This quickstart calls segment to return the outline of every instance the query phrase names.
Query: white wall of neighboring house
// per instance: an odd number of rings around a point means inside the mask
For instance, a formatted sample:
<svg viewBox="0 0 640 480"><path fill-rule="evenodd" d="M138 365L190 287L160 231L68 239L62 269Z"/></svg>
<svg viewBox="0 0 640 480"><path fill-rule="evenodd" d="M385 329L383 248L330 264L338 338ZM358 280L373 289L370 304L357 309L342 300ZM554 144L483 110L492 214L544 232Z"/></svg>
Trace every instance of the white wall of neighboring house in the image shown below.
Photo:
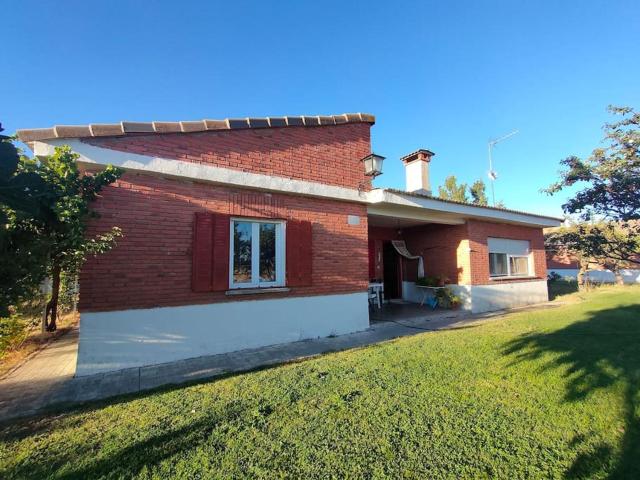
<svg viewBox="0 0 640 480"><path fill-rule="evenodd" d="M615 283L615 275L609 270L588 270L586 274L589 281L597 283ZM625 284L636 284L640 283L640 269L625 269L621 271ZM550 273L555 272L562 278L568 280L577 280L578 269L551 269L547 272Z"/></svg>
<svg viewBox="0 0 640 480"><path fill-rule="evenodd" d="M344 334L367 329L369 325L367 292L356 293L219 303L213 304L101 312L81 313L79 349L76 376L82 376L134 367L164 363L178 360L327 336Z"/></svg>

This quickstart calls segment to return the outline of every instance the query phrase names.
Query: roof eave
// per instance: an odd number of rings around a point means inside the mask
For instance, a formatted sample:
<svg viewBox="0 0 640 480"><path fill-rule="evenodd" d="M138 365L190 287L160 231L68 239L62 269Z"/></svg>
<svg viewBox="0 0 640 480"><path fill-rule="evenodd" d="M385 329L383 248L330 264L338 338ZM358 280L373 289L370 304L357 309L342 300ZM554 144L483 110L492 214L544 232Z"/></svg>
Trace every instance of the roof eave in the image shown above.
<svg viewBox="0 0 640 480"><path fill-rule="evenodd" d="M169 122L139 122L123 121L118 123L104 124L72 125L56 125L49 128L21 129L16 132L18 139L25 143L63 138L81 138L149 134L186 133L227 130L277 128L297 126L298 127L313 127L360 123L375 124L375 116L367 113L344 113L346 114L323 116L299 116L244 118L229 118L222 120L208 120Z"/></svg>
<svg viewBox="0 0 640 480"><path fill-rule="evenodd" d="M456 202L452 202L423 195L389 189L376 189L369 193L369 201L373 204L385 204L408 209L423 209L440 212L469 219L517 224L542 228L558 226L564 221L560 218L537 215L529 213L491 207L486 207Z"/></svg>

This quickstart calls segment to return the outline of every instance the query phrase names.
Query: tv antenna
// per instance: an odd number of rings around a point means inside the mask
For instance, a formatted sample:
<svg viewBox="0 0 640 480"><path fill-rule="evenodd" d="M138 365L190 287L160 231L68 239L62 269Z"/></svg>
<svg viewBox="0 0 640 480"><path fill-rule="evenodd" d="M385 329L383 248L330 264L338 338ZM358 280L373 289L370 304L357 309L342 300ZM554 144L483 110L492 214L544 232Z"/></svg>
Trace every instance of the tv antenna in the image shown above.
<svg viewBox="0 0 640 480"><path fill-rule="evenodd" d="M515 130L501 137L489 141L488 144L489 169L488 174L491 184L492 201L492 205L495 206L495 190L494 183L498 176L497 172L493 168L493 162L492 155L493 149L498 143L503 141L519 133L519 130Z"/></svg>

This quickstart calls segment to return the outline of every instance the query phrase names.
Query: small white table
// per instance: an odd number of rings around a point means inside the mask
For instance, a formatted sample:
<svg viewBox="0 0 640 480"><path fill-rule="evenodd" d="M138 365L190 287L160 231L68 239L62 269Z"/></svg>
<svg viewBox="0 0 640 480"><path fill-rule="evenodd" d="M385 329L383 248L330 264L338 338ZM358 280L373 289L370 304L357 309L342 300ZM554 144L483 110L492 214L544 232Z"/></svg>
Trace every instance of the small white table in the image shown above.
<svg viewBox="0 0 640 480"><path fill-rule="evenodd" d="M382 308L383 297L384 291L384 284L379 282L370 282L368 287L368 291L370 296L375 295L376 297L376 302L378 309Z"/></svg>
<svg viewBox="0 0 640 480"><path fill-rule="evenodd" d="M418 288L424 289L423 295L421 300L420 305L423 306L429 293L429 291L433 290L434 292L438 290L446 288L445 286L440 287L430 286L416 285L417 289ZM438 305L438 301L436 296L436 301L433 307L435 309Z"/></svg>

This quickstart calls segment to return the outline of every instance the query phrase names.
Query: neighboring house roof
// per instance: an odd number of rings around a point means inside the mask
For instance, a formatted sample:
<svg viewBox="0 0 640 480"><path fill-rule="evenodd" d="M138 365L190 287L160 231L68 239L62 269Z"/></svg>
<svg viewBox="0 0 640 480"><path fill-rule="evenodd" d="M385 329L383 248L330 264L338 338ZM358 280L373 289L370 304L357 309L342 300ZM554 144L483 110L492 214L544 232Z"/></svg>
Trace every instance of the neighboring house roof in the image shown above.
<svg viewBox="0 0 640 480"><path fill-rule="evenodd" d="M157 121L151 122L138 122L122 121L118 123L78 125L57 125L47 128L17 130L17 137L25 143L35 141L62 138L78 138L112 136L121 136L131 134L146 134L187 133L219 130L268 128L298 126L310 127L354 123L375 123L375 116L367 113L347 113L339 115L297 116L247 118L229 118L221 120L176 121L172 122Z"/></svg>
<svg viewBox="0 0 640 480"><path fill-rule="evenodd" d="M547 269L575 269L579 268L579 263L577 259L569 254L551 251L547 249Z"/></svg>

